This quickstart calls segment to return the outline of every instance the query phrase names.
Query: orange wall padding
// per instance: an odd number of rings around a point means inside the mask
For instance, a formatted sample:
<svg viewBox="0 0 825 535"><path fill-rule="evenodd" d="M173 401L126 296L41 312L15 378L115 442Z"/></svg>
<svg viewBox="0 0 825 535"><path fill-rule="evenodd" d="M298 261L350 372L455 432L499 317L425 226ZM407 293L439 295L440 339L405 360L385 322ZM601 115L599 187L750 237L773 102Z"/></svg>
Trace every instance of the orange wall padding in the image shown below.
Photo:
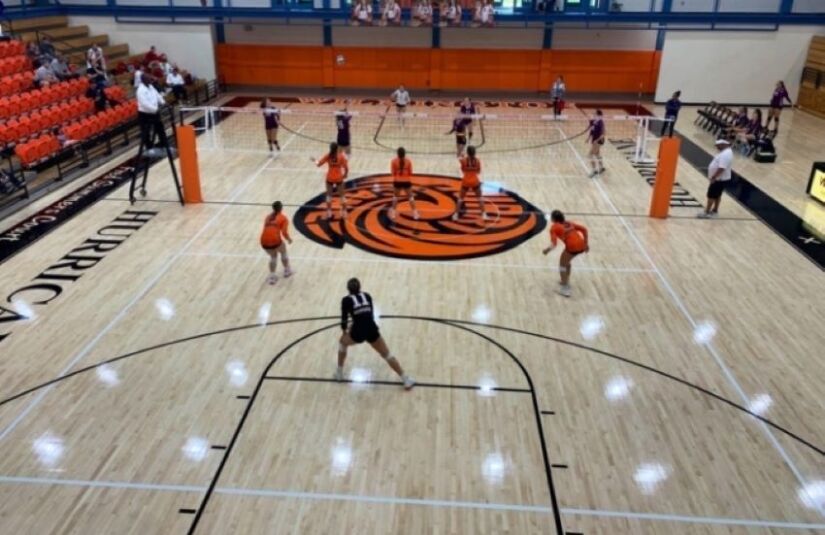
<svg viewBox="0 0 825 535"><path fill-rule="evenodd" d="M427 49L417 48L313 47L270 45L218 44L216 54L219 72L228 84L357 88L392 88L402 83L412 89L546 91L558 73L564 74L569 91L606 92L655 92L662 53L654 51ZM340 66L335 59L341 54L346 61Z"/></svg>

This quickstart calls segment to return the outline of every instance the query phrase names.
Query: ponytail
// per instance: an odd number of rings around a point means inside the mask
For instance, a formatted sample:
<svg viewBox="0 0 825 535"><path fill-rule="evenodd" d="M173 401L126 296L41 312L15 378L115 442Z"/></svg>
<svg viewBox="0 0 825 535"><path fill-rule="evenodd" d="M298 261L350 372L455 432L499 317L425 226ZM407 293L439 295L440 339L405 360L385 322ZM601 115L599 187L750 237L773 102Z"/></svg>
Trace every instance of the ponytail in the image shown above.
<svg viewBox="0 0 825 535"><path fill-rule="evenodd" d="M337 143L331 143L329 147L329 152L328 157L329 161L333 164L337 164L338 147Z"/></svg>
<svg viewBox="0 0 825 535"><path fill-rule="evenodd" d="M405 160L405 155L406 153L404 148L400 146L397 150L397 154L399 163L399 173L403 174L404 170Z"/></svg>
<svg viewBox="0 0 825 535"><path fill-rule="evenodd" d="M477 160L475 156L476 152L476 147L471 145L466 148L468 159L468 163L470 168L475 168L477 165Z"/></svg>

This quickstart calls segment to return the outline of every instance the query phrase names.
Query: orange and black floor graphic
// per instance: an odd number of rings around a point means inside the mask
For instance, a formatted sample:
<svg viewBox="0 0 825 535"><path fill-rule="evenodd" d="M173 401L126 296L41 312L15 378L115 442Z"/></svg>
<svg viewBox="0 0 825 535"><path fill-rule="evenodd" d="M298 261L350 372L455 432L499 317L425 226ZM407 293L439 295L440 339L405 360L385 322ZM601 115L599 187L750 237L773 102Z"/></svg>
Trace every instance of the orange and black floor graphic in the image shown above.
<svg viewBox="0 0 825 535"><path fill-rule="evenodd" d="M547 221L541 211L514 193L498 188L482 188L487 218L482 217L478 200L472 193L467 195L464 212L455 220L460 179L441 175L417 175L412 177L418 220L406 196L399 197L396 213L392 214L393 182L392 176L380 174L367 176L347 181L345 185L347 215L342 220L339 201L336 194L329 208L323 193L306 202L294 215L294 225L303 235L320 244L341 249L347 244L384 256L421 260L451 260L472 258L496 254L517 246L543 230ZM332 210L333 219L327 219L327 208Z"/></svg>

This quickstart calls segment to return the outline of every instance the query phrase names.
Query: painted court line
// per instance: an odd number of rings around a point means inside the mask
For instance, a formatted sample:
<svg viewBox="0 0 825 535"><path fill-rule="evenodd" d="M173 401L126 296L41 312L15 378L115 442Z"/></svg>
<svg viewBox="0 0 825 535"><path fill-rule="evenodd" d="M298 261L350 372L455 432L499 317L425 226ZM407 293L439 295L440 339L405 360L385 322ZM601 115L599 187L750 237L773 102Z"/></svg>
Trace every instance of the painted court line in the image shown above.
<svg viewBox="0 0 825 535"><path fill-rule="evenodd" d="M629 236L650 265L673 302L690 324L693 329L697 328L698 324L666 277L658 267L625 217L619 216L619 220L625 228ZM750 401L745 391L711 341L707 341L704 346L711 355L721 370L727 381L734 389L746 407ZM761 428L769 441L789 468L799 483L806 489L807 482L794 462L768 426L764 422L754 419ZM616 214L621 214L603 186L598 176L593 182L606 202ZM588 170L587 164L572 144L568 141L569 147L575 154L584 169ZM825 510L822 506L818 506L817 511L825 517ZM810 496L812 503L819 503L814 496Z"/></svg>
<svg viewBox="0 0 825 535"><path fill-rule="evenodd" d="M551 507L481 502L423 499L360 495L340 493L323 493L265 489L251 489L227 487L217 487L215 493L224 495L298 499L303 500L356 502L395 505L412 505L432 507L455 508L552 514ZM708 517L589 509L563 508L559 511L566 515L618 518L700 524L812 530L825 529L825 524L718 517ZM72 479L24 477L14 476L0 476L0 484L15 484L48 485L76 487L175 492L206 492L207 486L160 484L112 481L96 481Z"/></svg>
<svg viewBox="0 0 825 535"><path fill-rule="evenodd" d="M366 263L398 263L410 265L413 261L415 265L428 264L437 266L495 268L557 271L560 269L554 265L534 264L501 263L466 262L446 261L427 261L384 258L342 258L338 256L292 255L288 257L295 260L349 262ZM260 260L266 258L265 253L256 254L246 253L223 253L194 252L183 254L189 256L227 258L244 258ZM646 268L606 268L581 266L576 269L580 272L604 272L627 273L655 273L655 270Z"/></svg>
<svg viewBox="0 0 825 535"><path fill-rule="evenodd" d="M58 374L59 377L66 374L92 350L99 342L155 285L170 268L207 229L212 226L230 205L225 205L212 216L198 232L194 235L173 255L163 265L156 275L149 280L141 289L111 321L89 342L83 348ZM52 384L41 390L5 429L0 434L0 441L4 440L28 415L45 397L56 386ZM269 157L251 177L233 190L233 201L253 183L264 170L271 160ZM296 138L294 133L291 138L285 142L284 147Z"/></svg>

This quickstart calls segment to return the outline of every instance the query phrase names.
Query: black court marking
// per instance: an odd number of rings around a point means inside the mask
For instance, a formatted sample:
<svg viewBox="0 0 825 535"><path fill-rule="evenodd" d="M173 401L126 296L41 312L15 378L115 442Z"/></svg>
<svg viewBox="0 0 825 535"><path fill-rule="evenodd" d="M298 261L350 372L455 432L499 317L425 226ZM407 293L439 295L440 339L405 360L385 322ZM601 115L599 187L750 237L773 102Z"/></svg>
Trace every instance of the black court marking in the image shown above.
<svg viewBox="0 0 825 535"><path fill-rule="evenodd" d="M566 464L552 464L551 467L557 469L568 469L568 465Z"/></svg>
<svg viewBox="0 0 825 535"><path fill-rule="evenodd" d="M216 450L226 450L227 448L227 446L223 445L213 445L212 444L211 449Z"/></svg>
<svg viewBox="0 0 825 535"><path fill-rule="evenodd" d="M555 415L555 412L553 411L541 411L541 414L544 415Z"/></svg>
<svg viewBox="0 0 825 535"><path fill-rule="evenodd" d="M196 514L197 511L194 509L186 508L182 508L177 511L181 514Z"/></svg>
<svg viewBox="0 0 825 535"><path fill-rule="evenodd" d="M376 380L356 381L349 379L338 380L331 378L303 377L289 376L266 376L264 380L324 383L356 384L389 386L403 386L403 382L399 381L388 381ZM468 385L437 383L415 382L415 388L436 388L457 389L479 391L485 389L477 385ZM530 393L530 390L526 389L506 387L489 387L490 391L510 393Z"/></svg>
<svg viewBox="0 0 825 535"><path fill-rule="evenodd" d="M573 347L609 358L662 377L694 390L758 420L825 458L825 448L816 445L790 430L708 389L666 372L653 367L616 354L582 344L543 334L509 327L463 320L400 315L385 315L381 319L420 319L445 323L460 324L515 333L538 338ZM323 316L274 321L263 324L258 323L212 331L161 343L131 352L87 366L29 388L0 401L1 406L37 391L105 365L167 347L207 337L245 330L257 329L285 324L329 320L340 320L340 316ZM236 399L249 399L251 396L237 395ZM547 414L556 414L552 411L543 411Z"/></svg>

